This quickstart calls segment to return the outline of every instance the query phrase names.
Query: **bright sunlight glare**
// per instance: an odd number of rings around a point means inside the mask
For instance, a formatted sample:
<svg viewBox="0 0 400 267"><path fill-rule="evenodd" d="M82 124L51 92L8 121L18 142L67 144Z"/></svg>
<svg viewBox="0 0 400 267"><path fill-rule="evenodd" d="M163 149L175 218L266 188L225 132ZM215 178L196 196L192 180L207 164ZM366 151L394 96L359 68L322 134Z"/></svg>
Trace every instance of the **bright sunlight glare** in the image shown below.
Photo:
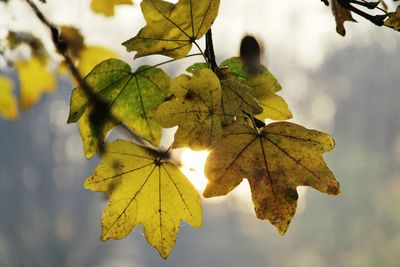
<svg viewBox="0 0 400 267"><path fill-rule="evenodd" d="M209 151L194 151L190 149L185 149L181 157L181 161L182 165L181 169L184 174L188 177L197 190L202 191L204 190L208 180L207 179L204 173L204 167Z"/></svg>

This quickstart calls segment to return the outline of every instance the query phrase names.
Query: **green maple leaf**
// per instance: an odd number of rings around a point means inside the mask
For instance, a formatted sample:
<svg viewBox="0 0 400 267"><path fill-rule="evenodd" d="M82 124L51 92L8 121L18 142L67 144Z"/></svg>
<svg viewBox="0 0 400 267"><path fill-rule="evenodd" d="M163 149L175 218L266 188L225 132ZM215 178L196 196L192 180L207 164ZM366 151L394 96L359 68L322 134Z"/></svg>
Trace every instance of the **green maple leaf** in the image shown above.
<svg viewBox="0 0 400 267"><path fill-rule="evenodd" d="M282 88L274 76L269 72L267 68L261 65L258 73L254 74L250 74L246 69L241 59L237 57L233 57L224 61L220 65L221 72L227 72L235 77L240 82L248 87L248 93L258 100L258 103L262 106L263 110L261 114L257 113L251 113L254 114L260 114L255 117L261 120L268 118L275 120L284 120L289 119L293 116L284 99L275 93Z"/></svg>
<svg viewBox="0 0 400 267"><path fill-rule="evenodd" d="M202 69L193 73L193 76L185 75L181 75L171 80L171 85L170 90L175 96L175 98L162 104L157 110L155 117L162 127L168 128L176 126L180 126L175 135L173 147L189 147L196 150L208 148L213 145L218 141L222 131L221 124L221 120L224 115L221 109L221 85L216 75L209 69Z"/></svg>
<svg viewBox="0 0 400 267"><path fill-rule="evenodd" d="M167 258L176 241L180 223L184 220L196 228L200 228L202 223L202 211L200 197L197 191L175 165L165 162L167 156L163 153L154 153L127 141L118 140L108 144L102 162L97 166L92 175L84 183L85 188L95 191L107 193L110 198L108 206L104 209L101 221L102 227L101 240L121 239L127 236L136 225L142 224L144 228L144 234L148 242L155 247L163 258Z"/></svg>
<svg viewBox="0 0 400 267"><path fill-rule="evenodd" d="M188 54L193 43L204 35L212 25L218 13L220 0L181 0L174 4L161 0L144 0L141 4L142 12L144 15L147 25L139 31L137 35L122 44L130 51L137 51L136 57L140 57L155 54L160 54L175 58L182 58Z"/></svg>
<svg viewBox="0 0 400 267"><path fill-rule="evenodd" d="M104 141L96 136L104 137L106 133L112 126L113 121L110 114L131 129L138 135L154 144L158 144L161 137L161 128L154 119L154 111L165 99L169 93L169 76L160 69L147 66L143 66L133 72L128 64L120 60L114 59L108 59L97 65L85 78L86 83L88 84L99 99L106 103L106 107L108 114L106 118L101 118L104 122L105 126L101 126L100 132L92 125L87 125L88 119L84 120L86 125L80 123L81 133L86 132L82 136L86 149L91 146L91 149L85 151L86 157L91 157L96 150L92 145ZM87 96L83 87L78 87L73 90L71 97L70 111L68 122L77 122L88 109L93 108L94 104Z"/></svg>
<svg viewBox="0 0 400 267"><path fill-rule="evenodd" d="M209 197L225 195L235 188L246 177L251 187L253 203L257 217L261 219L267 219L278 228L279 233L284 234L295 212L298 195L296 190L296 186L311 186L324 193L335 195L339 193L339 185L334 176L327 166L322 157L323 153L331 150L334 146L334 142L329 135L313 130L309 130L301 126L287 122L278 122L270 124L260 131L254 129L245 124L237 122L225 128L222 139L208 157L205 168L205 173L209 181L204 193L204 197Z"/></svg>

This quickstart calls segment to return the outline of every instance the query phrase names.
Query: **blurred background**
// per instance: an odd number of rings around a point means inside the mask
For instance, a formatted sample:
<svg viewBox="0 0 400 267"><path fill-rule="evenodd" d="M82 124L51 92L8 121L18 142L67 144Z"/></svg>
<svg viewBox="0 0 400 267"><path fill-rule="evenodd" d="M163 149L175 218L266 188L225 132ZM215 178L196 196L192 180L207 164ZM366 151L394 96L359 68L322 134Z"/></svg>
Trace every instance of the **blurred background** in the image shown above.
<svg viewBox="0 0 400 267"><path fill-rule="evenodd" d="M246 34L252 34L262 41L265 53L263 61L282 84L283 89L279 94L285 98L295 117L291 121L329 133L335 138L336 148L324 157L341 184L341 194L336 197L324 195L313 189L298 188L301 195L297 212L286 234L281 237L269 222L256 219L253 209L246 179L230 196L203 200L204 222L201 230L195 230L183 223L176 245L168 259L163 261L156 251L148 245L139 226L125 240L100 242L100 216L107 201L99 194L84 190L82 184L98 162L98 158L88 161L84 158L77 126L66 124L70 94L73 88L67 76L58 77L58 87L56 92L44 95L41 103L22 115L17 122L0 121L0 266L113 266L117 267L168 266L216 267L265 266L400 266L400 107L399 68L400 34L390 29L376 27L355 16L359 23L346 23L347 34L344 38L335 33L335 23L330 10L319 1L222 0L218 17L213 26L214 43L218 61L237 55L241 38ZM166 57L155 57L133 61L133 54L127 54L119 44L135 35L144 24L138 0L133 7L123 6L117 8L115 17L109 18L93 14L89 8L89 1L79 0L60 1L48 0L41 8L53 23L73 25L81 29L88 43L106 46L118 52L120 56L135 67L149 63L164 61ZM32 31L51 48L49 34L37 20L23 1L11 1L10 6L0 5L0 35L8 29ZM190 58L163 67L171 75L179 75L195 59ZM192 164L197 171L187 171L200 192L204 186L201 165ZM205 154L185 152L187 165ZM9 76L18 84L16 73L8 72Z"/></svg>

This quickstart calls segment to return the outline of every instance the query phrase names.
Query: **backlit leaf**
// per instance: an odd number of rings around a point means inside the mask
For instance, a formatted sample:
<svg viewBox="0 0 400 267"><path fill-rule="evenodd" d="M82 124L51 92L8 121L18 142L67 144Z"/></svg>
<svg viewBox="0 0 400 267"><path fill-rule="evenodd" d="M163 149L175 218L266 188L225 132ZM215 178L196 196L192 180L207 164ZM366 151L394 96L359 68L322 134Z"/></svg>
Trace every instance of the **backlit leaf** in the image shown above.
<svg viewBox="0 0 400 267"><path fill-rule="evenodd" d="M4 76L0 76L0 117L3 117L4 119L11 120L15 120L19 117L18 110L17 101L15 96L13 94L13 85L12 80Z"/></svg>
<svg viewBox="0 0 400 267"><path fill-rule="evenodd" d="M236 119L243 115L243 111L244 111L250 114L260 114L264 111L255 97L250 94L251 89L243 83L238 81L235 77L231 75L221 68L217 73L218 73L221 84L221 103L222 113L227 115L223 116L221 120L223 127L229 124L236 118ZM208 68L208 63L196 63L185 69L190 73L194 73L198 70Z"/></svg>
<svg viewBox="0 0 400 267"><path fill-rule="evenodd" d="M160 54L175 58L181 58L187 55L191 49L192 43L199 39L206 33L213 23L217 15L219 6L220 0L181 0L174 4L161 0L144 0L141 4L142 11L144 15L147 25L139 31L137 35L131 39L123 43L128 51L137 51L136 57L140 57L153 54Z"/></svg>
<svg viewBox="0 0 400 267"><path fill-rule="evenodd" d="M228 79L221 79L222 98L221 105L223 114L227 114L223 119L222 124L227 125L231 123L235 115L238 116L243 115L243 111L244 111L250 114L259 114L263 112L263 109L258 102L253 96L249 94L250 88L243 84L233 79L228 78Z"/></svg>
<svg viewBox="0 0 400 267"><path fill-rule="evenodd" d="M115 6L120 5L133 5L133 1L131 0L92 0L91 3L91 8L95 13L99 13L102 14L106 16L114 16L114 12Z"/></svg>
<svg viewBox="0 0 400 267"><path fill-rule="evenodd" d="M175 134L173 147L184 147L188 146L195 150L208 148L216 143L220 137L221 133L221 120L223 115L221 109L221 85L216 75L209 69L202 69L193 73L193 76L185 75L181 75L171 80L171 85L170 90L175 96L175 98L162 104L157 110L156 117L162 127L167 128L180 126Z"/></svg>
<svg viewBox="0 0 400 267"><path fill-rule="evenodd" d="M37 58L33 57L27 61L22 61L20 60L15 62L15 66L18 73L20 84L20 100L22 108L25 110L29 109L30 107L38 102L43 92L53 92L56 86L56 82L53 74L47 69L47 65Z"/></svg>
<svg viewBox="0 0 400 267"><path fill-rule="evenodd" d="M351 11L341 6L338 0L331 0L331 2L332 12L335 18L336 24L336 30L340 35L345 36L346 32L344 25L344 22L349 21L357 22L356 21L352 16Z"/></svg>
<svg viewBox="0 0 400 267"><path fill-rule="evenodd" d="M109 194L110 200L103 213L101 221L102 226L101 239L121 239L127 236L136 225L142 224L144 228L144 234L148 242L155 247L163 258L167 257L175 243L179 229L180 222L185 221L196 228L200 228L202 223L202 211L200 198L198 192L177 167L164 161L163 155L158 155L127 141L117 140L108 145L102 161L95 169L92 176L87 179L84 186L88 189Z"/></svg>
<svg viewBox="0 0 400 267"><path fill-rule="evenodd" d="M267 219L278 228L279 233L284 234L295 212L298 195L296 190L296 186L310 186L324 193L335 195L339 193L339 185L324 161L322 157L323 153L331 150L334 146L334 142L330 136L315 130L309 130L301 126L287 122L277 122L268 125L259 132L245 124L237 122L225 128L222 139L208 157L205 169L205 173L209 181L204 193L205 197L221 196L227 194L240 184L243 178L247 178L251 188L254 207L257 217L261 219Z"/></svg>
<svg viewBox="0 0 400 267"><path fill-rule="evenodd" d="M159 143L161 136L161 129L157 122L153 119L153 112L165 99L168 95L169 81L169 77L160 69L154 68L147 66L143 66L133 72L128 64L118 59L108 59L99 64L84 78L86 82L91 88L98 98L107 104L107 111L115 117L141 137L155 144ZM93 104L86 95L83 87L77 87L72 92L68 122L77 122L88 108L92 108ZM81 132L87 133L82 136L85 143L85 148L89 144L95 144L104 140L91 140L94 131L93 126L84 125L83 121L80 125ZM107 118L103 118L106 124L112 123L111 117ZM105 135L107 131L106 127L100 135ZM92 152L85 151L86 155L92 154ZM84 121L89 122L85 118ZM92 128L90 131L88 127Z"/></svg>
<svg viewBox="0 0 400 267"><path fill-rule="evenodd" d="M103 61L107 59L114 58L118 58L118 57L117 53L107 48L100 46L93 45L91 46L84 47L80 53L78 68L78 69L83 77L84 76L88 74L96 65Z"/></svg>
<svg viewBox="0 0 400 267"><path fill-rule="evenodd" d="M274 93L281 90L281 86L276 79L265 67L261 65L259 74L250 74L246 69L240 58L234 57L223 61L220 65L220 69L229 73L242 83L248 86L249 90L248 93L256 98L261 106L263 107L263 112L255 117L261 120L268 118L275 120L284 120L289 119L293 116L287 104L283 98ZM257 112L252 114L258 114Z"/></svg>
<svg viewBox="0 0 400 267"><path fill-rule="evenodd" d="M110 130L117 126L116 124L111 121L105 121L104 125L100 125L100 129L92 127L90 120L90 116L91 112L93 112L92 108L87 108L83 114L78 121L79 131L83 142L84 150L84 155L88 159L92 157L98 152L98 148L102 145L104 145L104 141L108 134Z"/></svg>

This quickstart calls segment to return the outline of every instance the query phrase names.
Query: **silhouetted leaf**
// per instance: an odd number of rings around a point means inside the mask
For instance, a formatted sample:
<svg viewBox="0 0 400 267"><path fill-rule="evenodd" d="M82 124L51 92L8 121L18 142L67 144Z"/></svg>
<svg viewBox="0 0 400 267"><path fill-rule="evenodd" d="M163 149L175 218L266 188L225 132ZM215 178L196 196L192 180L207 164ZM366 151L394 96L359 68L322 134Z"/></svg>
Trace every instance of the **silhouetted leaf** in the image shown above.
<svg viewBox="0 0 400 267"><path fill-rule="evenodd" d="M346 32L344 25L344 22L349 21L357 22L356 21L352 16L351 12L347 9L341 6L341 4L337 1L339 0L331 0L331 4L332 12L335 18L336 24L336 30L340 35L345 36Z"/></svg>

